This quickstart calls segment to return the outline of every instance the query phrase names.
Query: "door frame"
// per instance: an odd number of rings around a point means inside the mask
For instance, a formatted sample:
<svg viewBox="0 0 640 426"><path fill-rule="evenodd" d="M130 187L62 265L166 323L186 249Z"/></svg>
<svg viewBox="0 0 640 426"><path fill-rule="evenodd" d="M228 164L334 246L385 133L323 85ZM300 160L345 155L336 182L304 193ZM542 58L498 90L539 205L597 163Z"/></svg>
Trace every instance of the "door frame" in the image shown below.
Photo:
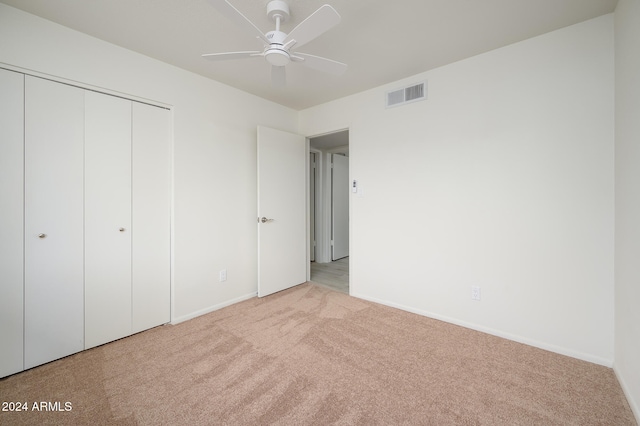
<svg viewBox="0 0 640 426"><path fill-rule="evenodd" d="M316 222L316 230L315 235L316 239L315 256L315 261L321 263L326 263L331 262L331 197L330 188L331 168L330 155L336 153L345 153L345 146L322 150L311 147L311 139L322 136L340 132L347 131L351 134L351 127L345 127L317 134L306 136L308 151L309 153L313 152L317 154L316 161L316 167L317 171L316 180L315 202L316 212L315 218ZM310 194L310 175L308 171L306 174L307 186L307 256L307 280L310 281L311 243L311 234L310 211L311 207ZM351 231L352 227L351 220L351 197L349 197L349 238L351 241ZM349 182L352 182L351 155L346 155L349 159Z"/></svg>

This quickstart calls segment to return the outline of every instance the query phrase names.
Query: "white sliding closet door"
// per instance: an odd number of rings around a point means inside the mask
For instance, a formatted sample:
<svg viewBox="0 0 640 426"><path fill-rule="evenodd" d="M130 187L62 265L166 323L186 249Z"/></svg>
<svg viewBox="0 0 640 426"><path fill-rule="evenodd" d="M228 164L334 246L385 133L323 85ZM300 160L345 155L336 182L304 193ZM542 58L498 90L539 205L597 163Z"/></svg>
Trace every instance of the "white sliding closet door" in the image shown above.
<svg viewBox="0 0 640 426"><path fill-rule="evenodd" d="M0 224L0 297L0 378L23 370L23 233L24 229L23 218L23 178L24 168L23 146L24 80L23 74L0 69Z"/></svg>
<svg viewBox="0 0 640 426"><path fill-rule="evenodd" d="M84 90L34 77L25 76L25 281L24 285L25 327L24 331L25 369L80 351L84 348L83 251L83 159L84 121Z"/></svg>
<svg viewBox="0 0 640 426"><path fill-rule="evenodd" d="M133 102L133 211L132 235L133 241L133 332L141 331L170 321L170 181L171 166L170 127L171 119L169 110Z"/></svg>
<svg viewBox="0 0 640 426"><path fill-rule="evenodd" d="M85 349L130 335L132 331L131 246L131 118L132 112L131 101L94 92L86 91L85 96Z"/></svg>

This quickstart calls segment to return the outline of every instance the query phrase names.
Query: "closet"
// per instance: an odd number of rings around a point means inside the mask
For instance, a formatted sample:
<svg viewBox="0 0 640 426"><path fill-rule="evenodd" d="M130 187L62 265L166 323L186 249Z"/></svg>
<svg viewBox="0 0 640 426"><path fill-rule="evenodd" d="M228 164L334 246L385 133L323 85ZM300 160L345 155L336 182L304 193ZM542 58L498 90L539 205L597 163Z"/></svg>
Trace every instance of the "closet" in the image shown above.
<svg viewBox="0 0 640 426"><path fill-rule="evenodd" d="M170 116L165 109L40 78L0 69L0 89L9 95L0 100L2 149L0 169L3 223L11 225L1 231L0 248L2 266L0 294L0 337L3 343L0 353L0 377L29 368L168 322L170 315Z"/></svg>
<svg viewBox="0 0 640 426"><path fill-rule="evenodd" d="M23 259L23 235L24 225L23 220L24 202L23 179L24 173L23 164L24 78L23 74L0 69L0 143L0 220L2 224L0 228L0 342L0 378L23 369Z"/></svg>
<svg viewBox="0 0 640 426"><path fill-rule="evenodd" d="M26 76L24 91L24 169L24 322L24 364L28 368L80 351L84 348L83 319L83 185L84 90L38 78Z"/></svg>
<svg viewBox="0 0 640 426"><path fill-rule="evenodd" d="M123 337L131 333L132 287L131 266L131 206L131 139L131 101L88 91L85 97L85 258L85 344L87 348Z"/></svg>

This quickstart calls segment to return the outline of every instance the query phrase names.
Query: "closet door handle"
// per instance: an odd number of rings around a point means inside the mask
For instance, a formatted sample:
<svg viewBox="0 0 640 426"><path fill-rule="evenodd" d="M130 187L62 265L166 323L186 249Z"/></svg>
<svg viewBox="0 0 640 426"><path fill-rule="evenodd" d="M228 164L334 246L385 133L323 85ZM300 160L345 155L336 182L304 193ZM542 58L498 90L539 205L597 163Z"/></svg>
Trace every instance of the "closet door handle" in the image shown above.
<svg viewBox="0 0 640 426"><path fill-rule="evenodd" d="M122 227L120 228L119 229L120 232L124 232L125 230L126 229Z"/></svg>
<svg viewBox="0 0 640 426"><path fill-rule="evenodd" d="M37 236L42 239L46 237L46 234L42 233L41 233Z"/></svg>

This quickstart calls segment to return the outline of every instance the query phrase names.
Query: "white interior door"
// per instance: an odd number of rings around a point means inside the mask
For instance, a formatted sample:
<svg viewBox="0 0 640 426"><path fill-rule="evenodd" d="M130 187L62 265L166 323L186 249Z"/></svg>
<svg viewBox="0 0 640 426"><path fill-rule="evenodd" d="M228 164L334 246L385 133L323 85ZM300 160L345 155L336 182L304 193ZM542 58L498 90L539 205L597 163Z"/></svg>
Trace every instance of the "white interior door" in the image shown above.
<svg viewBox="0 0 640 426"><path fill-rule="evenodd" d="M316 193L316 153L312 152L311 151L309 161L309 215L310 219L309 222L310 226L309 231L309 239L310 261L315 261L316 235L316 205L315 201Z"/></svg>
<svg viewBox="0 0 640 426"><path fill-rule="evenodd" d="M349 180L349 161L348 157L341 155L333 154L332 157L332 254L332 260L340 259L349 256L349 195L350 191Z"/></svg>
<svg viewBox="0 0 640 426"><path fill-rule="evenodd" d="M133 208L132 217L132 278L133 332L137 332L169 322L171 314L171 150L171 112L164 108L133 102L132 171Z"/></svg>
<svg viewBox="0 0 640 426"><path fill-rule="evenodd" d="M23 134L24 124L24 78L23 74L0 69L0 222L0 295L0 378L23 370L23 235L24 230L23 217L24 138Z"/></svg>
<svg viewBox="0 0 640 426"><path fill-rule="evenodd" d="M307 269L306 224L306 199L308 150L303 136L259 126L257 144L258 208L258 295L262 297L305 282Z"/></svg>
<svg viewBox="0 0 640 426"><path fill-rule="evenodd" d="M38 78L25 76L25 302L25 369L84 350L83 249L83 194L84 90Z"/></svg>
<svg viewBox="0 0 640 426"><path fill-rule="evenodd" d="M93 347L131 334L131 189L131 101L86 90L85 97L85 348Z"/></svg>

